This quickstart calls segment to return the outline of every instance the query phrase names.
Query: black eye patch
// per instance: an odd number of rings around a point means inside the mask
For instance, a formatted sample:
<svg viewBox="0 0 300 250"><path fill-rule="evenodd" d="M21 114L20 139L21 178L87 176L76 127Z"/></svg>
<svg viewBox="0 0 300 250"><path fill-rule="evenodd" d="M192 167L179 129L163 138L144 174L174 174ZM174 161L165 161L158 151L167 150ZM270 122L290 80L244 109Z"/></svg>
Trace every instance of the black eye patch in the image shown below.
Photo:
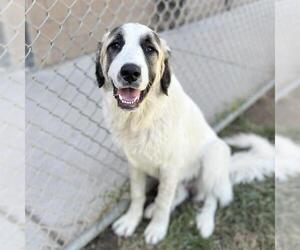
<svg viewBox="0 0 300 250"><path fill-rule="evenodd" d="M107 59L106 72L108 72L108 70L111 64L114 59L122 49L125 43L122 33L118 33L114 35L114 38L107 47L107 51L106 55Z"/></svg>
<svg viewBox="0 0 300 250"><path fill-rule="evenodd" d="M144 53L144 56L148 67L149 75L149 83L151 86L156 76L156 68L157 58L159 53L156 47L155 46L155 41L153 37L149 34L144 37L142 37L140 41L140 45Z"/></svg>
<svg viewBox="0 0 300 250"><path fill-rule="evenodd" d="M140 44L146 56L149 55L158 54L158 52L155 46L151 37L149 36L144 37L146 38L141 39L141 40Z"/></svg>
<svg viewBox="0 0 300 250"><path fill-rule="evenodd" d="M122 35L121 34L117 34L115 38L113 40L108 46L107 48L109 52L119 52L121 50L125 43Z"/></svg>

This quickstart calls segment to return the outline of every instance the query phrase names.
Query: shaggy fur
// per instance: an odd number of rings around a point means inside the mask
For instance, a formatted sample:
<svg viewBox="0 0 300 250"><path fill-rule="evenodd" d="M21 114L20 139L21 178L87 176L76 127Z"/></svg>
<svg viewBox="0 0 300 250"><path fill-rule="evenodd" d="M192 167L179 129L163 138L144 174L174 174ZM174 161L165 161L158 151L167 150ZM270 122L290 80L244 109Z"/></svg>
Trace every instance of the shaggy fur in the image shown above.
<svg viewBox="0 0 300 250"><path fill-rule="evenodd" d="M216 134L206 121L201 111L191 98L186 94L170 68L168 62L169 50L164 40L160 39L154 32L147 27L139 24L129 23L121 26L104 36L96 63L96 72L99 86L103 88L104 98L103 109L107 124L112 133L115 141L124 151L128 159L131 187L131 204L127 212L113 224L113 231L120 236L131 236L142 219L145 200L145 187L147 175L157 178L160 184L157 196L154 203L147 207L144 215L151 220L145 231L145 239L148 244L156 244L164 238L167 232L171 211L178 205L187 198L188 194L184 186L186 182L196 178L198 193L198 200L204 200L204 206L197 216L197 227L204 238L209 237L214 231L214 217L218 204L222 206L228 205L233 198L231 177L235 183L248 178L247 167L246 165L241 177L237 165L231 166L231 155L229 146L221 139ZM120 79L120 71L122 64L133 63L141 67L141 75L133 91L139 91L145 95L143 99L129 106L121 103L122 97L119 93L126 84ZM261 165L264 165L264 157L270 159L271 149L264 141L260 141L264 151L261 157ZM116 33L121 34L124 41L121 50L119 44L112 44ZM151 48L144 48L141 44L141 38L150 37ZM108 56L110 46L116 48L113 60ZM253 152L250 157L255 157L260 155ZM256 178L256 172L250 179ZM265 172L268 173L269 164ZM251 171L255 168L253 164Z"/></svg>
<svg viewBox="0 0 300 250"><path fill-rule="evenodd" d="M240 152L237 154L232 155L231 159L230 168L230 179L233 184L248 183L257 180L261 181L270 176L274 175L274 162L275 164L274 146L266 139L254 134L240 134L227 138L223 138L227 144L236 146L240 148L251 148L246 152Z"/></svg>

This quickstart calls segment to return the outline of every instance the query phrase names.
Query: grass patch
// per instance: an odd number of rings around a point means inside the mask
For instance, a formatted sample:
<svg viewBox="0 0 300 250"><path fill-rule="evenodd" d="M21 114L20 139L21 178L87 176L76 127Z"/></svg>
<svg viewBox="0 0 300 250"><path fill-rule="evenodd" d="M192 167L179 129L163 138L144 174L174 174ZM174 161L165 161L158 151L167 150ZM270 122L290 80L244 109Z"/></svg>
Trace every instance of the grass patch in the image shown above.
<svg viewBox="0 0 300 250"><path fill-rule="evenodd" d="M274 193L274 179L269 179L263 183L256 183L249 185L241 185L235 188L235 199L228 208L219 209L216 216L216 224L215 231L212 237L207 240L202 239L197 230L195 225L196 205L189 203L184 204L172 217L171 225L169 229L169 233L165 241L159 245L156 249L170 250L223 249L230 250L241 249L274 249L274 204L275 200Z"/></svg>
<svg viewBox="0 0 300 250"><path fill-rule="evenodd" d="M231 124L228 127L221 131L220 135L221 137L225 137L233 134L242 133L240 132L247 133L254 133L262 136L267 138L271 141L274 142L275 138L275 126L274 122L273 122L266 124L260 125L262 124L255 123L248 119L246 115L243 115L238 118Z"/></svg>
<svg viewBox="0 0 300 250"><path fill-rule="evenodd" d="M234 200L228 207L219 209L216 215L216 221L215 230L213 236L206 240L200 236L195 224L195 219L199 206L191 202L187 202L179 207L172 216L168 234L164 241L155 247L145 245L143 233L148 223L144 222L139 228L134 237L119 241L119 250L146 250L150 249L155 250L206 250L210 249L215 250L234 250L257 249L270 250L275 248L274 242L275 226L275 213L274 209L275 199L275 183L273 178L270 178L263 182L258 182L236 186L234 189L235 196Z"/></svg>
<svg viewBox="0 0 300 250"><path fill-rule="evenodd" d="M214 118L214 124L217 124L227 117L229 115L238 110L245 102L246 101L242 99L238 99L233 102L234 103L229 104L229 105L224 103L224 106L230 106L226 110L217 114L216 115Z"/></svg>

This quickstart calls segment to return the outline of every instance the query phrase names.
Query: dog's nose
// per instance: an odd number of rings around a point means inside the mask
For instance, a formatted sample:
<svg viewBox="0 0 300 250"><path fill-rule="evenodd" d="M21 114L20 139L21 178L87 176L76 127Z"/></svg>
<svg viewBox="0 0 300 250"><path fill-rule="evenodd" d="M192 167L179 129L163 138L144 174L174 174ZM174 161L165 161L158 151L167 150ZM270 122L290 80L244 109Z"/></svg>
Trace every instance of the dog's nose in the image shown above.
<svg viewBox="0 0 300 250"><path fill-rule="evenodd" d="M134 64L127 64L123 65L120 72L121 76L126 82L130 83L134 82L139 78L141 74L141 70L140 67Z"/></svg>

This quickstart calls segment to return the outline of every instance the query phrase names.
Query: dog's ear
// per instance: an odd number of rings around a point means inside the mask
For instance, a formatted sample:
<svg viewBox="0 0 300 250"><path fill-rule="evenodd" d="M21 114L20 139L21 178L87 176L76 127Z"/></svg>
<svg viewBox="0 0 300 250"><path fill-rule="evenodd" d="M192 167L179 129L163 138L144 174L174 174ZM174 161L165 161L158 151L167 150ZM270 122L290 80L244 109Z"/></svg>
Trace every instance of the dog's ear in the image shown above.
<svg viewBox="0 0 300 250"><path fill-rule="evenodd" d="M96 58L96 72L95 70L96 77L98 84L99 88L100 88L104 85L105 81L105 79L103 73L102 67L100 61L100 57L101 53L102 43L98 43L98 50Z"/></svg>
<svg viewBox="0 0 300 250"><path fill-rule="evenodd" d="M169 63L169 58L171 54L171 50L170 49L165 41L166 40L161 39L162 44L164 49L165 56L164 61L164 66L162 76L160 81L161 87L162 92L167 95L168 95L168 89L170 85L171 81L171 71Z"/></svg>
<svg viewBox="0 0 300 250"><path fill-rule="evenodd" d="M164 61L164 68L162 76L160 81L161 87L162 92L167 95L168 95L168 89L170 85L171 79L171 73L168 59L166 58Z"/></svg>

